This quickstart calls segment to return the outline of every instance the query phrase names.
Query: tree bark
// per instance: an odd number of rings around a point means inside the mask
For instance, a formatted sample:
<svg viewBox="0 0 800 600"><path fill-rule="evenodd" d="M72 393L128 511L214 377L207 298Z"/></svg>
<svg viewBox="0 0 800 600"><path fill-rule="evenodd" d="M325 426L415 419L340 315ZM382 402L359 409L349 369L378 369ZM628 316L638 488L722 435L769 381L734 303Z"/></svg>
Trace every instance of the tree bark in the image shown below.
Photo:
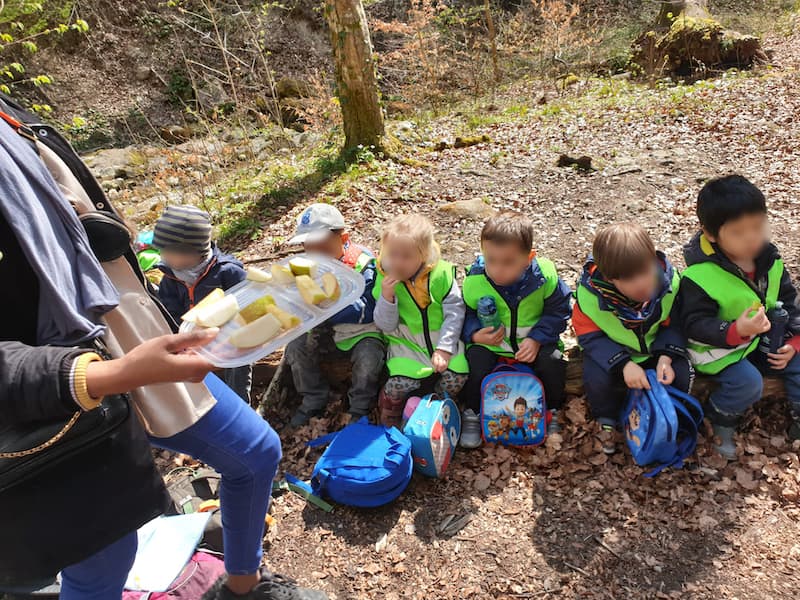
<svg viewBox="0 0 800 600"><path fill-rule="evenodd" d="M656 27L662 27L669 28L675 18L682 14L689 17L710 19L711 15L708 9L708 0L662 0L661 7L656 22Z"/></svg>
<svg viewBox="0 0 800 600"><path fill-rule="evenodd" d="M336 93L340 103L346 140L345 149L351 149L360 146L381 148L385 132L373 57L371 41L366 17L361 0L326 0L325 13L329 28L335 68L336 86Z"/></svg>

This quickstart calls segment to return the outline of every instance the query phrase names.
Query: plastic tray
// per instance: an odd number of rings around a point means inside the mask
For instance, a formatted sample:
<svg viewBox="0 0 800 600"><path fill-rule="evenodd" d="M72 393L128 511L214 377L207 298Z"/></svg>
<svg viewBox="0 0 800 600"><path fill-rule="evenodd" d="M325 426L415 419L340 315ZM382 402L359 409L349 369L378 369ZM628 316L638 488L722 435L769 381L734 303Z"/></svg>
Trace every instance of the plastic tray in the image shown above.
<svg viewBox="0 0 800 600"><path fill-rule="evenodd" d="M224 325L216 339L206 346L194 350L219 368L232 368L251 364L279 349L328 319L359 299L364 292L365 282L361 275L341 262L322 255L300 253L279 261L278 264L287 265L292 258L305 257L315 261L318 265L318 275L315 280L319 283L322 275L327 272L332 272L339 282L341 293L340 298L335 302L318 306L309 305L302 298L296 286L292 284L285 286L269 283L259 283L251 281L244 281L226 291L226 295L234 295L241 309L258 299L267 294L273 297L277 306L294 314L302 320L299 326L285 332L261 346L245 349L239 349L228 343L229 336L241 326L233 320ZM197 326L193 323L185 322L180 327L180 332L189 332Z"/></svg>

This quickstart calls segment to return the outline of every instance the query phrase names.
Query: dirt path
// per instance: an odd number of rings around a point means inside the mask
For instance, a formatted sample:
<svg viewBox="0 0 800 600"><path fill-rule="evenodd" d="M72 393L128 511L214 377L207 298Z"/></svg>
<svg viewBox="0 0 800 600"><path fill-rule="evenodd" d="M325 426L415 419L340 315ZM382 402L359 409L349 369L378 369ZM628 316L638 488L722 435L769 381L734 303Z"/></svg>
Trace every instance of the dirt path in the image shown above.
<svg viewBox="0 0 800 600"><path fill-rule="evenodd" d="M786 444L784 406L778 401L763 401L750 418L741 440L741 461L726 467L702 439L696 466L648 480L622 453L608 460L600 451L581 399L573 399L566 414L568 424L563 435L532 453L495 448L458 453L444 481L416 477L400 501L382 509L361 512L342 507L329 514L307 506L295 495L282 496L274 501L278 527L271 535L270 566L323 588L337 598L738 598L795 598L800 584L800 472L797 449ZM624 218L642 222L674 261L682 265L680 248L696 227L692 204L702 179L735 170L755 180L768 196L776 240L793 272L797 272L800 165L795 154L800 93L796 39L774 40L780 67L745 77L731 76L688 88L648 90L620 81L590 83L527 117L504 118L519 95L535 98L537 90L512 89L476 130L491 136L492 142L464 149L417 153L426 166L386 165L378 176L355 183L346 198L337 200L359 241L375 244L379 225L391 214L413 209L432 215L440 230L445 257L466 265L476 250L480 219L454 217L440 211L442 203L480 197L493 208L512 208L528 213L537 223L539 253L554 258L565 277L574 283L596 227ZM285 470L307 477L319 452L305 450L302 441L338 425L335 418L320 420L299 435L285 437ZM464 116L434 120L414 133L424 140L448 139L465 132ZM586 175L554 166L559 153L591 155L598 170ZM449 515L472 517L462 530L447 538L439 529ZM300 206L269 227L271 232L287 231ZM270 415L276 424L284 423L292 407L281 406ZM254 257L271 247L270 237L249 248Z"/></svg>

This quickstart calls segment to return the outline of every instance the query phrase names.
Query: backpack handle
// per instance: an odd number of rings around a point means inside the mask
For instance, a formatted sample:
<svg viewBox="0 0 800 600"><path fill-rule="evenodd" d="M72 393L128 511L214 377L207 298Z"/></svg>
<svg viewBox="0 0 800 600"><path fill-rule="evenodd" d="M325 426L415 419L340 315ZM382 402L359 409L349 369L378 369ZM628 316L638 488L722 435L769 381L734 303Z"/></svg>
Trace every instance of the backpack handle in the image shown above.
<svg viewBox="0 0 800 600"><path fill-rule="evenodd" d="M526 365L516 362L509 362L503 361L498 364L492 371L492 373L510 372L515 373L521 373L533 375L534 374L532 369Z"/></svg>

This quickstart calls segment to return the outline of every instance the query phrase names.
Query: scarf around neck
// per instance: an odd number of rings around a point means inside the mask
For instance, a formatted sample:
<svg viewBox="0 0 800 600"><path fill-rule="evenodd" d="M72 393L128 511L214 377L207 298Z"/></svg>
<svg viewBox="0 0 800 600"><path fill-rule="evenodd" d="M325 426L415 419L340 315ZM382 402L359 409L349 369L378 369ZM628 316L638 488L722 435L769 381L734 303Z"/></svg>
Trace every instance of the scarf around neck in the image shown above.
<svg viewBox="0 0 800 600"><path fill-rule="evenodd" d="M38 280L40 288L37 324L37 344L42 345L71 346L80 344L102 335L105 329L100 318L118 304L118 293L92 252L85 232L74 209L60 191L48 170L30 143L23 138L3 120L0 124L0 208Z"/></svg>

